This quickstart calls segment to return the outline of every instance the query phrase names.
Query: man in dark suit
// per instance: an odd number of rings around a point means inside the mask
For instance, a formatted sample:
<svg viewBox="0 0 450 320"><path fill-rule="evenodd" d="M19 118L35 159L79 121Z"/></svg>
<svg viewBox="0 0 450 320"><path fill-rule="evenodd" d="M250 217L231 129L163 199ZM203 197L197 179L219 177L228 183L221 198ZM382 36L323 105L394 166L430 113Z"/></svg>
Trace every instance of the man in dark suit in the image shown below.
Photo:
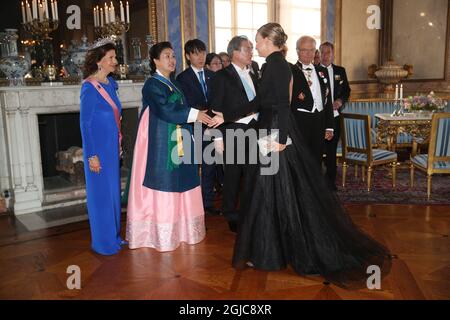
<svg viewBox="0 0 450 320"><path fill-rule="evenodd" d="M317 161L318 165L321 165L324 145L324 138L330 141L333 137L333 114L329 81L326 69L320 66L314 66L313 61L316 48L316 43L313 37L303 36L297 42L297 52L299 59L295 65L292 65L293 83L291 106L299 128L307 145L311 151L312 155Z"/></svg>
<svg viewBox="0 0 450 320"><path fill-rule="evenodd" d="M215 73L205 68L206 56L206 46L200 39L194 39L186 42L184 49L185 56L189 67L178 75L177 79L185 96L189 106L201 110L209 109L210 103L209 99L210 93L209 94L212 79ZM210 214L218 214L221 212L214 208L214 183L216 176L215 164L208 164L202 161L201 168L201 183L203 202L205 211ZM209 144L214 143L211 141L203 141L203 151ZM203 134L208 135L207 127L203 125Z"/></svg>
<svg viewBox="0 0 450 320"><path fill-rule="evenodd" d="M345 68L333 64L334 60L334 45L329 42L325 42L320 46L321 56L321 61L322 67L327 68L330 81L330 89L332 93L331 97L333 106L334 118L334 135L332 140L325 142L326 158L325 163L327 170L327 174L331 187L335 190L337 189L335 183L337 167L336 164L336 153L338 144L340 137L340 116L350 95L351 90L347 78Z"/></svg>
<svg viewBox="0 0 450 320"><path fill-rule="evenodd" d="M231 64L227 67L217 72L212 83L211 94L211 104L216 112L222 112L225 122L220 128L223 135L223 141L219 138L215 140L217 151L224 150L224 178L222 208L223 213L227 219L231 230L236 231L238 217L237 206L241 177L243 176L248 155L248 142L243 147L240 141L235 137L229 138L240 129L244 132L255 124L257 119L257 114L242 115L242 110L253 101L255 101L257 86L257 79L256 75L252 73L249 67L252 62L252 44L246 37L240 36L233 37L228 45L227 50L231 60ZM245 152L244 156L245 162L238 161L239 156L242 156L242 152ZM232 153L233 157L229 154Z"/></svg>

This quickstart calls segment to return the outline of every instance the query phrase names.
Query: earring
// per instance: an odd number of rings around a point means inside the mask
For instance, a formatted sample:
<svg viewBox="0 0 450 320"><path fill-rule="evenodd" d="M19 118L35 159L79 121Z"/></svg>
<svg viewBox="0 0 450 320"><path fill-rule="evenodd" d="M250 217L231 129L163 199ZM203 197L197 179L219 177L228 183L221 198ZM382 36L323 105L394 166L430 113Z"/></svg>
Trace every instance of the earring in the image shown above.
<svg viewBox="0 0 450 320"><path fill-rule="evenodd" d="M98 65L98 71L101 71L101 66Z"/></svg>

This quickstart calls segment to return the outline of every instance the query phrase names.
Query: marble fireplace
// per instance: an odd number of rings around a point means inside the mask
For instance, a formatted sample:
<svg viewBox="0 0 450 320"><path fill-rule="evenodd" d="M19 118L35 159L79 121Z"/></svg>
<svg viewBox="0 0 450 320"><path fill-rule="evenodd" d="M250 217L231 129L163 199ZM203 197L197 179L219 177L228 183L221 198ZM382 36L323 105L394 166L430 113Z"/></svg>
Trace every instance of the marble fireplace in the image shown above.
<svg viewBox="0 0 450 320"><path fill-rule="evenodd" d="M69 192L57 193L48 192L44 186L45 179L53 174L49 170L47 160L52 157L41 152L54 152L54 139L50 139L52 146L48 145L49 138L56 138L51 136L51 130L43 131L42 124L54 122L59 118L60 128L54 130L55 135L61 135L61 126L73 131L75 138L69 138L69 144L77 144L78 123L68 126L64 126L64 121L76 121L79 110L79 101L80 85L65 85L49 87L40 86L32 87L0 87L0 192L7 195L7 206L14 211L14 215L18 215L85 202L85 191L83 187L79 188L68 188ZM124 110L124 121L127 118L136 117L141 106L141 97L142 83L120 83L119 88L119 94ZM136 122L135 118L128 122L128 127L133 127ZM68 135L66 131L62 136ZM126 123L123 129L126 130Z"/></svg>

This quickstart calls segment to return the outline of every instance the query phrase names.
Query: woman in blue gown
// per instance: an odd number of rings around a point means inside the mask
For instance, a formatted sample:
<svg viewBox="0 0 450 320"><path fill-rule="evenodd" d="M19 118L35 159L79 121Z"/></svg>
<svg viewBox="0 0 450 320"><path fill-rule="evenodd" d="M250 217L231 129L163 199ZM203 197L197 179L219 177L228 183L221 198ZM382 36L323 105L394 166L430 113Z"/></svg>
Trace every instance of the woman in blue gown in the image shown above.
<svg viewBox="0 0 450 320"><path fill-rule="evenodd" d="M90 224L92 242L91 246L94 251L103 255L110 255L118 253L123 242L120 236L120 217L121 213L120 194L120 123L121 105L116 92L118 88L117 83L108 75L115 70L117 63L114 43L110 40L103 39L94 45L87 53L84 68L84 81L81 89L80 100L80 125L82 137L88 213Z"/></svg>

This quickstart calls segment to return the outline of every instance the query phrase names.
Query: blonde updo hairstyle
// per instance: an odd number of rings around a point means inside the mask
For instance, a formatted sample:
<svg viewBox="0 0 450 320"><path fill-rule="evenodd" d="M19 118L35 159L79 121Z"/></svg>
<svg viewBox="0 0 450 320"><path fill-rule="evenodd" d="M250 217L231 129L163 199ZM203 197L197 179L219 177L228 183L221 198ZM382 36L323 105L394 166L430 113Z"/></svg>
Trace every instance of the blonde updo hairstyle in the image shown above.
<svg viewBox="0 0 450 320"><path fill-rule="evenodd" d="M277 47L281 49L285 45L288 38L288 37L284 31L280 24L272 22L264 25L259 28L257 32L261 35L262 38L267 38Z"/></svg>

